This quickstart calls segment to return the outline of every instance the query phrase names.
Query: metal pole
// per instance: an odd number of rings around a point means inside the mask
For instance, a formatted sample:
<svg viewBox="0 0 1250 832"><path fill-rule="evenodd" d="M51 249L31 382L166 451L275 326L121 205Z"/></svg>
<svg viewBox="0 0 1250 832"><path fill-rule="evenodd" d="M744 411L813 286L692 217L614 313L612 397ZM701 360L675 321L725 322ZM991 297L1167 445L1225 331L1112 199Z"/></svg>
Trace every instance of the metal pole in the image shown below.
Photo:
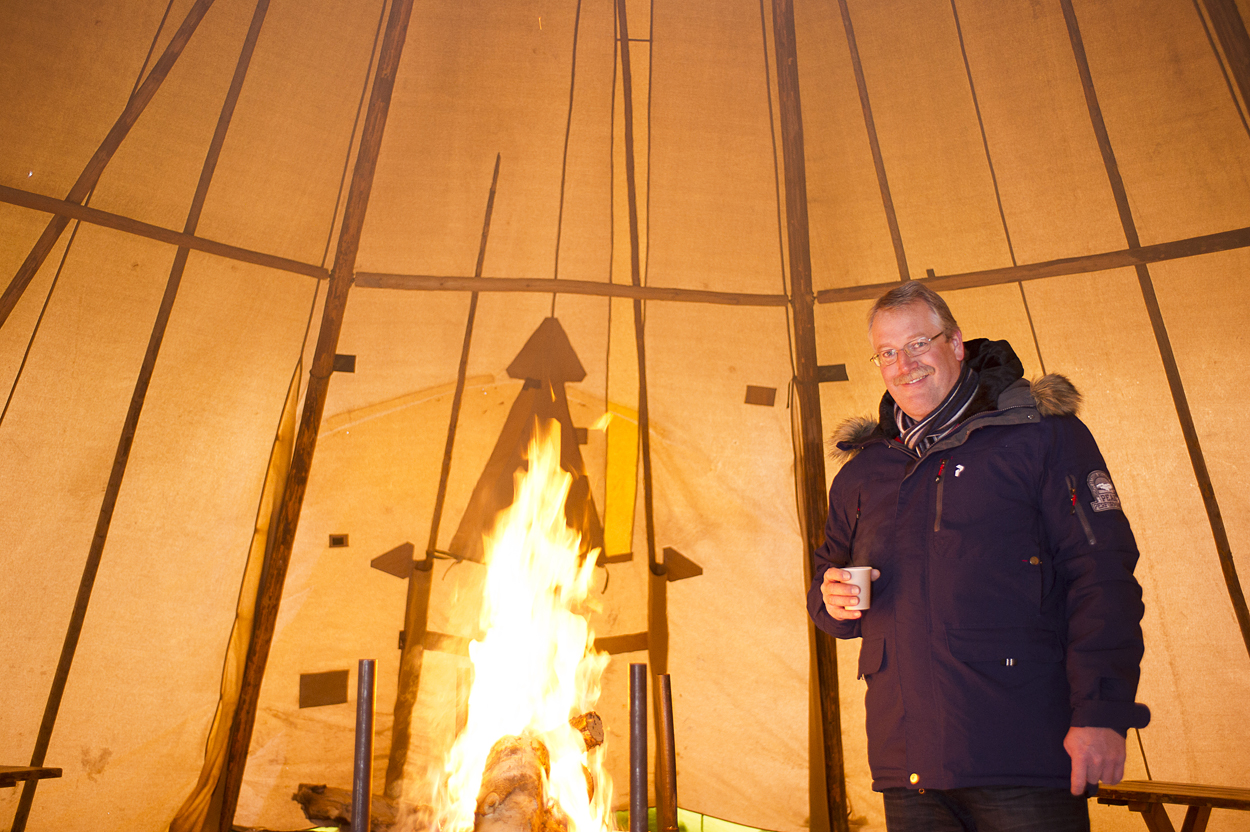
<svg viewBox="0 0 1250 832"><path fill-rule="evenodd" d="M630 791L630 832L648 832L648 807L647 716L647 664L633 662L630 666L630 760L631 768Z"/></svg>
<svg viewBox="0 0 1250 832"><path fill-rule="evenodd" d="M655 784L656 790L657 832L678 832L675 747L671 689L671 677L667 674L656 676L655 704L657 747Z"/></svg>
<svg viewBox="0 0 1250 832"><path fill-rule="evenodd" d="M351 814L351 829L355 832L369 832L372 791L372 765L375 682L375 659L359 660L358 677L354 771Z"/></svg>

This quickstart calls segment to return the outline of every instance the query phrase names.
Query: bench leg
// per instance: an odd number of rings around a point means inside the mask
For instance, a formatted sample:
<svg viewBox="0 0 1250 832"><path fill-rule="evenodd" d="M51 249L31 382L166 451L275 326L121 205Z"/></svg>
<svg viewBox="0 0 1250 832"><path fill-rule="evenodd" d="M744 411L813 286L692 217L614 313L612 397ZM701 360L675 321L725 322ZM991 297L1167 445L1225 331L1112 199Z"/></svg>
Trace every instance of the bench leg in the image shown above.
<svg viewBox="0 0 1250 832"><path fill-rule="evenodd" d="M1155 802L1142 804L1138 803L1129 805L1130 810L1141 813L1149 832L1176 832L1162 804Z"/></svg>
<svg viewBox="0 0 1250 832"><path fill-rule="evenodd" d="M1183 823L1181 832L1204 832L1207 826L1211 810L1210 806L1202 806L1193 805L1189 806Z"/></svg>

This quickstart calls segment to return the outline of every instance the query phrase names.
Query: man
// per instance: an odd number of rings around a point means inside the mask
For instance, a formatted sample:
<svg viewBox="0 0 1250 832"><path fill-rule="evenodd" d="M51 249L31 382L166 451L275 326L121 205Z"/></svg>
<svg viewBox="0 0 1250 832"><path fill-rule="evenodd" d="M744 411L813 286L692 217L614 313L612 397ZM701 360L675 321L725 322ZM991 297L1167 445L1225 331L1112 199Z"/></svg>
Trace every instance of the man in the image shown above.
<svg viewBox="0 0 1250 832"><path fill-rule="evenodd" d="M845 463L831 485L825 543L817 551L807 609L820 628L840 638L862 638L858 672L867 682L866 717L873 788L884 793L887 828L892 832L1089 830L1086 784L1117 783L1123 777L1126 729L1146 726L1150 711L1134 701L1143 649L1141 589L1132 575L1138 552L1097 444L1075 414L1080 397L1066 378L1049 375L1032 384L1022 379L1024 368L1006 341L965 340L944 300L921 283L908 282L880 297L868 316L873 355L887 387L877 420L851 420L834 436ZM870 609L853 611L858 592L841 566L874 566Z"/></svg>

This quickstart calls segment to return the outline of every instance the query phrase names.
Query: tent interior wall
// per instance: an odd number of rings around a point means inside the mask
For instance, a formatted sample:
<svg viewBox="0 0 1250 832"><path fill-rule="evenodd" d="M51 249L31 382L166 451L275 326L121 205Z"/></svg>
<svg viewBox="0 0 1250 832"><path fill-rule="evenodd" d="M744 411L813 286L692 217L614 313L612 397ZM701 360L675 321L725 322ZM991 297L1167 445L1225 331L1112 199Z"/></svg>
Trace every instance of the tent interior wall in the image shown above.
<svg viewBox="0 0 1250 832"><path fill-rule="evenodd" d="M369 564L404 543L427 547L458 377L464 387L435 549L445 550L523 383L506 369L545 318L558 318L586 373L564 386L611 561L596 571L596 634L618 640L601 701L618 801L627 798L627 665L663 653L674 691L680 803L685 809L776 832L828 827L805 591L804 482L823 490L836 467L796 463L795 408L816 381L803 356L845 368L846 380L819 383L820 425L876 412L882 381L867 359L864 318L873 298L902 279L925 279L944 292L966 335L1010 340L1031 376L1060 371L1075 382L1139 540L1146 646L1140 693L1154 720L1130 741L1126 777L1250 787L1250 638L1237 574L1248 573L1250 468L1238 461L1239 344L1250 321L1250 147L1247 0L793 0L565 0L443 3L413 2L352 267L355 276L333 351L356 359L329 379L233 817L238 825L291 830L307 823L290 796L298 783L350 784L354 711L350 703L300 708L300 678L378 659L377 772L387 770L409 583ZM198 787L222 693L238 681L236 632L246 633L268 529L309 376L357 163L390 3L316 0L50 0L0 3L0 451L2 764L23 765L36 754L64 775L38 785L25 829L165 830ZM468 659L427 648L402 784L414 800L449 743ZM870 791L854 641L836 645L844 767L852 828L883 829L880 797ZM483 566L440 557L432 561L428 632L471 638ZM774 29L792 13L801 103L804 201L791 202L797 166ZM668 547L702 567L702 575L670 582L657 611L648 567ZM1095 830L1131 829L1142 822L1123 808L1091 805ZM22 787L0 790L0 827L18 817ZM67 648L74 648L53 725L45 718ZM1250 829L1246 814L1215 811L1210 830ZM487 239L482 226L497 155L501 161ZM628 19L627 67L616 34ZM460 363L472 304L471 344Z"/></svg>

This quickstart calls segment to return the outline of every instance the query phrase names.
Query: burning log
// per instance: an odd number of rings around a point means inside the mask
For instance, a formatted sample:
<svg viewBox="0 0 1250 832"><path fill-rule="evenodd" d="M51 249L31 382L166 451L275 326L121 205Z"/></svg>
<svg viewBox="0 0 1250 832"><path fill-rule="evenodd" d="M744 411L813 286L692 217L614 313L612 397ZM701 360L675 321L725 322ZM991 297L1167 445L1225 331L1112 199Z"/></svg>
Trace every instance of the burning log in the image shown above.
<svg viewBox="0 0 1250 832"><path fill-rule="evenodd" d="M473 683L467 700L472 706L448 756L445 787L439 791L438 822L442 829L456 832L566 832L573 826L588 830L612 828L609 775L599 768L601 754L588 761L586 751L603 744L602 722L594 712L549 724L547 714L567 715L594 705L607 656L596 650L586 611L596 562L581 554L583 542L564 512L570 478L562 467L560 427L544 421L534 433L525 456L527 472L516 480L513 504L500 514L486 540L490 554L484 590L483 636L472 651ZM510 724L515 735L500 737L499 724Z"/></svg>
<svg viewBox="0 0 1250 832"><path fill-rule="evenodd" d="M545 745L533 736L504 736L492 746L487 759L475 814L475 832L546 832L548 817L545 782L549 773L549 753Z"/></svg>
<svg viewBox="0 0 1250 832"><path fill-rule="evenodd" d="M599 746L604 743L605 733L602 719L595 711L590 711L570 719L570 725L581 733L587 751Z"/></svg>
<svg viewBox="0 0 1250 832"><path fill-rule="evenodd" d="M546 745L536 736L526 733L519 736L504 736L492 746L487 759L478 798L474 826L475 832L568 832L569 822L557 805L551 805L546 792L546 783L550 773L550 756ZM572 718L569 724L581 733L588 750L602 744L604 737L603 720L593 711ZM591 772L584 767L588 795L593 797L595 784Z"/></svg>

